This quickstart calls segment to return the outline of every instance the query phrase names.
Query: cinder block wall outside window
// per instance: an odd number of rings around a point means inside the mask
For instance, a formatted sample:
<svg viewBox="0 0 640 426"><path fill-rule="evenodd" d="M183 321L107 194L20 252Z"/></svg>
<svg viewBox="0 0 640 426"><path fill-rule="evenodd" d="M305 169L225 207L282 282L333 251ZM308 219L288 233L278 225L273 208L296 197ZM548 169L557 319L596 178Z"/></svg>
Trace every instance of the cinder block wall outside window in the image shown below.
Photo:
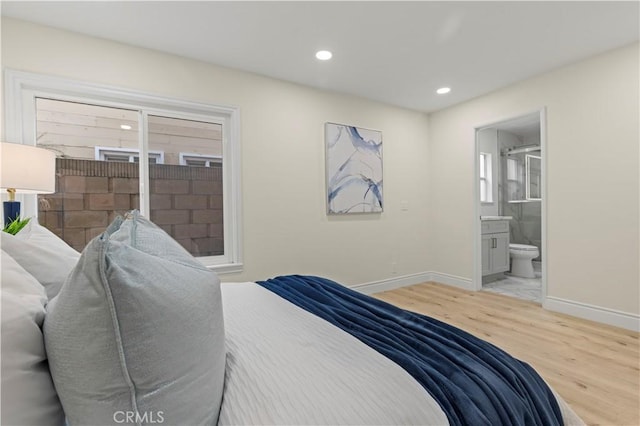
<svg viewBox="0 0 640 426"><path fill-rule="evenodd" d="M139 164L73 159L56 159L56 193L39 196L39 222L80 252L91 239L102 233L110 222L118 215L140 207L139 192ZM222 166L203 167L151 164L150 169L150 219L164 230L195 256L224 255Z"/></svg>

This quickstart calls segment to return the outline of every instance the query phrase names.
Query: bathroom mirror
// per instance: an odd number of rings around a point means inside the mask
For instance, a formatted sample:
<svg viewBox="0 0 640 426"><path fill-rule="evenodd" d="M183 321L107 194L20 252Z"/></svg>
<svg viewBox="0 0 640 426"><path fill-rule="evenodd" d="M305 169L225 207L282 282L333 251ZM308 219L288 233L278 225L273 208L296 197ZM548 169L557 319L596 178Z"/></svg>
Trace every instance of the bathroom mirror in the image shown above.
<svg viewBox="0 0 640 426"><path fill-rule="evenodd" d="M541 157L532 155L526 155L525 159L526 165L526 200L541 200L542 196L541 191Z"/></svg>

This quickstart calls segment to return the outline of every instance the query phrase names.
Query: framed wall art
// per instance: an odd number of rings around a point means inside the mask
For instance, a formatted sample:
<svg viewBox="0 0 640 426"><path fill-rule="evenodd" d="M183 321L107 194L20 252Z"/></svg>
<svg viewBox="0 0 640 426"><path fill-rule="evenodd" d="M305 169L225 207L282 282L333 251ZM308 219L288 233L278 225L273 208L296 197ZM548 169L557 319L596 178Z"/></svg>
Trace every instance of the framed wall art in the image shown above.
<svg viewBox="0 0 640 426"><path fill-rule="evenodd" d="M331 123L325 123L326 164L327 194L327 214L379 213L383 211L383 187L382 132L353 126Z"/></svg>

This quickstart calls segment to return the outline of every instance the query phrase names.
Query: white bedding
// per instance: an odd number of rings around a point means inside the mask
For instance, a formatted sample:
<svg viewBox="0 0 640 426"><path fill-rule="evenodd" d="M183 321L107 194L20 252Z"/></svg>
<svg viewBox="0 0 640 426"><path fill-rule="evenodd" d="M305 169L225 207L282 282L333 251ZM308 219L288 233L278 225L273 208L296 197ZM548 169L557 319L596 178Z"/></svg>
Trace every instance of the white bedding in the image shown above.
<svg viewBox="0 0 640 426"><path fill-rule="evenodd" d="M219 420L219 425L280 424L368 424L401 424L448 425L447 417L438 404L404 369L349 334L254 283L222 283L222 290L227 348L227 366L223 400ZM566 426L584 424L562 399L558 398Z"/></svg>
<svg viewBox="0 0 640 426"><path fill-rule="evenodd" d="M447 424L447 418L434 399L404 370L396 364L347 333L296 306L254 283L222 283L222 290L227 346L227 368L223 400L219 421L220 425L235 424L425 424L438 425Z"/></svg>

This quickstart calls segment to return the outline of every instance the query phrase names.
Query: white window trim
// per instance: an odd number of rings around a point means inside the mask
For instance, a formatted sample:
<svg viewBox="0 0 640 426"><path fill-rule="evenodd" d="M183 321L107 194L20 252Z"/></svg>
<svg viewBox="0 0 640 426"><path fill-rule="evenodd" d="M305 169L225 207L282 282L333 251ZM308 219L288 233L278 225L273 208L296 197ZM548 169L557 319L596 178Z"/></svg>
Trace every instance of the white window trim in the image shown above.
<svg viewBox="0 0 640 426"><path fill-rule="evenodd" d="M213 161L217 163L222 163L222 156L211 155L207 155L194 153L187 153L179 152L179 165L187 165L188 160L206 160L206 167L210 167L211 165L210 163Z"/></svg>
<svg viewBox="0 0 640 426"><path fill-rule="evenodd" d="M140 91L134 91L111 86L7 69L5 69L5 137L7 141L35 145L36 141L36 98L40 97L87 103L97 102L101 105L138 110L140 123L145 125L149 115L159 115L221 123L223 131L222 139L225 162L228 166L223 168L224 220L224 256L199 257L204 264L220 273L234 273L243 271L241 186L240 113L239 108L208 104L164 97ZM37 216L37 198L33 196L23 196L23 214L31 216ZM145 139L147 132L140 132L142 152L140 159L140 168L148 168L148 145ZM143 200L149 184L148 173L144 173L147 179L140 179L140 195ZM149 211L148 201L146 206L141 206L142 214Z"/></svg>
<svg viewBox="0 0 640 426"><path fill-rule="evenodd" d="M129 155L129 162L134 162L134 158L140 156L140 149L127 148L111 147L95 146L95 160L105 161L105 155L113 154L116 155ZM156 150L148 150L148 157L157 159L155 164L164 164L164 152Z"/></svg>

